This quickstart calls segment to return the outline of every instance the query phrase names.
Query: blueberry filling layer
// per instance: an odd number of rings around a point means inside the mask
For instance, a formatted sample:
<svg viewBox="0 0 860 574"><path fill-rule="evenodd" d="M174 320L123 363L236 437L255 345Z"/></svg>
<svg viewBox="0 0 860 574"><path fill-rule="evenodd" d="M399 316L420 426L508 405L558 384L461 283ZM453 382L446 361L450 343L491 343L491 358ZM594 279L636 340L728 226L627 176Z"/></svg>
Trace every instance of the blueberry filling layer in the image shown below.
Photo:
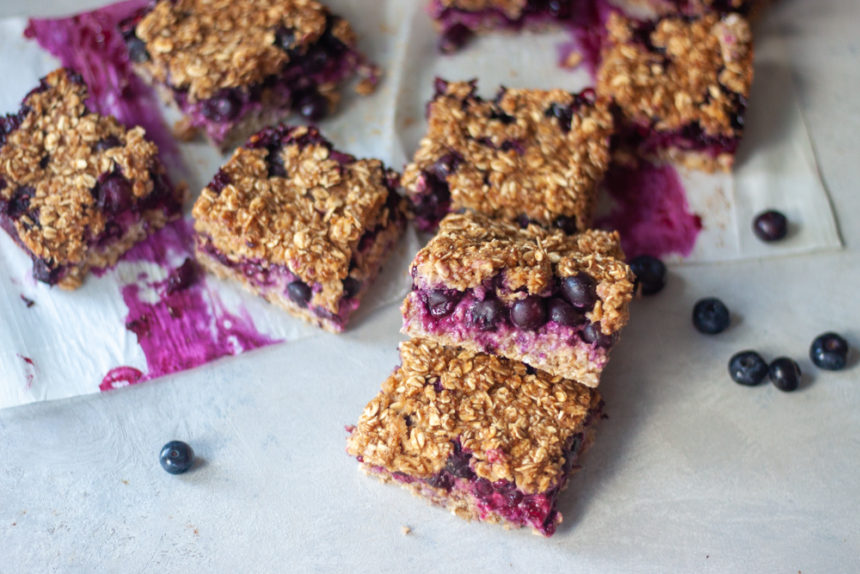
<svg viewBox="0 0 860 574"><path fill-rule="evenodd" d="M660 131L650 126L631 124L622 125L618 132L612 137L612 148L634 149L643 155L654 155L664 150L671 149L702 153L711 158L716 158L725 154L734 155L740 144L741 136L710 135L705 133L697 123L692 123L679 130L669 131ZM742 111L737 117L742 118Z"/></svg>
<svg viewBox="0 0 860 574"><path fill-rule="evenodd" d="M399 482L407 484L418 482L451 493L455 491L465 493L473 500L480 519L485 520L494 514L515 525L532 527L545 536L553 536L560 518L556 506L558 496L575 467L575 463L585 444L584 433L578 433L569 440L563 452L564 461L555 484L543 492L527 493L517 488L516 484L508 480L491 481L477 476L472 466L473 454L462 447L459 440L452 441L453 451L446 461L444 468L430 478L419 479L400 472L391 473L392 477ZM586 428L594 417L590 414L584 423ZM386 472L378 467L377 472Z"/></svg>
<svg viewBox="0 0 860 574"><path fill-rule="evenodd" d="M580 0L529 0L518 18L512 18L499 9L491 8L474 11L444 6L440 0L434 0L431 9L432 17L442 25L442 34L439 41L439 49L444 53L454 52L466 45L476 31L486 27L497 27L518 30L528 25L547 23L559 23L568 25L593 21L590 17L594 10L590 1Z"/></svg>
<svg viewBox="0 0 860 574"><path fill-rule="evenodd" d="M206 237L198 244L198 250L227 268L232 270L244 277L246 281L264 295L278 292L300 308L308 310L323 320L331 321L340 326L345 326L349 317L358 307L359 300L354 297L361 291L361 285L356 279L349 277L344 280L344 295L340 301L338 313L310 304L314 293L322 291L322 285L318 283L310 285L304 282L285 265L272 265L262 260L246 259L239 261L234 261L221 251Z"/></svg>
<svg viewBox="0 0 860 574"><path fill-rule="evenodd" d="M330 113L329 100L318 90L321 85L331 86L338 83L357 70L363 59L358 53L335 37L332 31L340 19L329 15L325 33L302 53L296 48L294 33L284 27L276 33L275 44L290 55L290 61L279 74L270 76L261 82L247 86L224 88L207 100L189 101L186 90L170 86L176 104L195 126L205 128L209 136L218 143L225 141L231 130L251 114L273 109L280 111L295 111L312 121L318 121ZM131 59L136 62L147 62L150 58L145 43L135 35L134 27L146 12L123 24L123 32Z"/></svg>
<svg viewBox="0 0 860 574"><path fill-rule="evenodd" d="M586 345L590 359L598 363L605 362L606 352L614 343L615 336L602 333L600 322L591 323L585 315L592 311L597 301L596 282L588 275L583 273L560 281L555 288L542 296L531 295L511 303L503 302L497 295L496 281L491 281L485 286L464 291L413 287L413 301L417 302L418 316L408 317L407 322L418 321L425 332L436 334L448 334L458 340L473 340L487 350L493 350L512 335L523 353L539 344L544 351L557 352L573 345Z"/></svg>

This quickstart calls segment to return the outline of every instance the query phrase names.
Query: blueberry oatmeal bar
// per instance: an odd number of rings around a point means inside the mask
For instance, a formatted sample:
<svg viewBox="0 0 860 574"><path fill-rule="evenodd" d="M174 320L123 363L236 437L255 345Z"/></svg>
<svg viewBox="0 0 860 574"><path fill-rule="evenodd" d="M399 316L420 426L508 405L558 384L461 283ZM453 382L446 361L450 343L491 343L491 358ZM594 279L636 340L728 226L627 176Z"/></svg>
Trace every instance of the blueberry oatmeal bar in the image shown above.
<svg viewBox="0 0 860 574"><path fill-rule="evenodd" d="M748 22L738 14L720 15L712 13L697 17L670 16L647 22L629 20L616 13L608 21L608 37L597 79L598 93L614 100L617 113L618 132L614 141L621 153L630 152L652 159L673 161L694 169L730 171L744 130L744 119L753 76L753 44Z"/></svg>
<svg viewBox="0 0 860 574"><path fill-rule="evenodd" d="M367 406L348 438L347 452L358 459L365 471L385 482L395 482L466 519L500 523L507 527L531 527L536 533L551 536L563 518L556 508L558 497L593 438L593 429L603 410L599 392L574 382L500 357L442 346L427 340L413 339L400 345L401 365L382 385L382 391Z"/></svg>
<svg viewBox="0 0 860 574"><path fill-rule="evenodd" d="M413 286L402 307L404 322L403 331L407 336L428 338L447 345L462 347L470 351L492 353L595 387L621 330L628 320L628 308L633 292L633 275L623 258L617 233L590 231L574 235L545 230L535 225L522 229L515 225L468 212L448 215L441 223L437 236L417 254L411 268Z"/></svg>
<svg viewBox="0 0 860 574"><path fill-rule="evenodd" d="M556 227L570 233L590 227L598 184L603 178L609 163L609 147L613 124L609 107L590 90L575 94L559 90L552 91L501 89L493 100L486 100L476 95L476 82L447 82L437 79L436 94L428 107L428 132L404 173L403 184L414 206L416 226L423 231L432 231L447 212L466 208L525 225L532 222L548 227Z"/></svg>
<svg viewBox="0 0 860 574"><path fill-rule="evenodd" d="M166 100L175 104L193 127L202 128L215 145L225 149L240 142L251 133L282 119L294 109L314 122L324 117L338 100L338 84L358 71L366 76L358 90L364 92L372 91L378 71L365 63L357 51L354 32L347 21L333 14L323 5L312 0L160 0L124 24L124 34L135 69L142 77L162 90Z"/></svg>
<svg viewBox="0 0 860 574"><path fill-rule="evenodd" d="M554 24L567 26L594 21L593 17L589 17L594 11L593 0L430 0L430 13L440 31L439 48L443 53L451 53L460 49L476 34L498 29L517 30L527 27L541 27Z"/></svg>
<svg viewBox="0 0 860 574"><path fill-rule="evenodd" d="M722 13L736 12L745 15L755 14L765 7L769 0L646 0L660 11L667 12L673 11L688 14L699 14L711 11Z"/></svg>
<svg viewBox="0 0 860 574"><path fill-rule="evenodd" d="M395 191L399 176L377 160L360 160L334 150L315 128L278 126L261 131L235 152L202 193L194 207L198 260L214 274L239 281L249 290L305 320L333 332L342 331L406 226L406 201Z"/></svg>
<svg viewBox="0 0 860 574"><path fill-rule="evenodd" d="M126 129L113 118L92 112L87 107L88 89L79 75L69 70L61 69L50 73L24 100L20 112L0 118L0 226L33 258L33 276L40 281L66 289L78 289L90 269L112 266L131 247L181 213L184 190L169 184L155 144L147 141L143 128Z"/></svg>

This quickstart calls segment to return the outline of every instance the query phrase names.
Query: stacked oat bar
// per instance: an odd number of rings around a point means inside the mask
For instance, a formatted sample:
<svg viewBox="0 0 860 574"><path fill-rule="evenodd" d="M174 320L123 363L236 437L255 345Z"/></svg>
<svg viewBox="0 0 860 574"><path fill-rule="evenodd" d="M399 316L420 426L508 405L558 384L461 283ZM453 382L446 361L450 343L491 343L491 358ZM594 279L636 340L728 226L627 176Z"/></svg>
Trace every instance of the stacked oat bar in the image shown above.
<svg viewBox="0 0 860 574"><path fill-rule="evenodd" d="M597 188L607 168L613 122L607 104L589 91L574 95L563 91L501 90L493 101L477 97L475 84L438 82L429 110L429 131L404 175L404 186L413 202L419 229L439 231L411 264L412 288L402 307L405 334L412 338L400 346L401 364L366 409L348 440L348 450L371 475L398 483L465 518L504 523L508 527L529 526L542 535L552 536L562 518L556 503L583 451L591 444L594 423L601 417L602 401L596 388L609 353L628 317L628 305L633 293L633 275L623 260L617 233L589 230Z"/></svg>

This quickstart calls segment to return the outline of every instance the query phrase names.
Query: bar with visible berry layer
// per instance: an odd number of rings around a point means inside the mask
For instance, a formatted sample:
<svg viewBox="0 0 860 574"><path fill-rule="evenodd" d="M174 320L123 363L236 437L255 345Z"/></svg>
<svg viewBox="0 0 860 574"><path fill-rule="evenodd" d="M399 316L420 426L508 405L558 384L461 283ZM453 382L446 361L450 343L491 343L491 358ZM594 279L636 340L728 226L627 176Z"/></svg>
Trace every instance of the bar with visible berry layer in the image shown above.
<svg viewBox="0 0 860 574"><path fill-rule="evenodd" d="M440 32L439 48L442 53L452 53L464 47L474 35L499 29L514 30L552 25L569 26L583 26L595 21L594 13L596 9L593 0L430 0L430 12Z"/></svg>
<svg viewBox="0 0 860 574"><path fill-rule="evenodd" d="M332 332L342 331L405 228L407 203L396 191L399 176L377 160L360 160L333 149L316 128L286 126L282 124L257 133L242 147L238 149L203 191L193 210L197 240L197 257L201 264L217 275L239 281L244 287L303 319Z"/></svg>
<svg viewBox="0 0 860 574"><path fill-rule="evenodd" d="M608 167L610 137L614 128L608 105L596 98L593 89L576 94L555 89L550 91L501 89L492 101L477 96L475 82L450 83L437 79L436 94L428 108L428 132L404 173L403 184L414 206L416 226L423 231L432 231L446 213L465 208L524 225L533 222L571 233L591 227L597 188Z"/></svg>
<svg viewBox="0 0 860 574"><path fill-rule="evenodd" d="M382 391L368 404L355 427L351 428L346 451L359 460L364 470L384 481L400 485L463 518L498 523L511 527L530 527L537 533L550 537L563 519L556 502L593 438L594 423L601 417L602 403L599 393L574 381L529 368L524 364L495 356L437 345L427 340L413 339L400 345L401 366L383 383Z"/></svg>
<svg viewBox="0 0 860 574"><path fill-rule="evenodd" d="M184 188L170 186L156 146L146 139L143 128L126 129L113 118L92 112L87 106L88 90L81 77L71 70L59 69L42 79L40 85L26 96L18 113L0 118L0 225L33 259L33 275L37 280L66 289L78 289L90 269L113 266L128 249L181 214Z"/></svg>
<svg viewBox="0 0 860 574"><path fill-rule="evenodd" d="M333 14L319 2L298 0L159 0L123 24L123 32L135 70L145 79L159 88L167 101L176 105L192 127L203 129L214 144L223 150L239 143L255 131L275 123L295 111L316 122L329 113L339 99L338 85L356 72L365 77L356 90L366 94L375 87L379 70L367 63L357 50L355 35L347 21Z"/></svg>
<svg viewBox="0 0 860 574"><path fill-rule="evenodd" d="M471 351L493 353L595 387L621 330L628 320L634 277L624 261L617 234L594 230L570 236L560 231L547 231L535 225L522 229L515 225L468 212L448 215L441 223L436 237L418 253L412 265L413 286L402 307L405 335L432 339L442 344L462 347Z"/></svg>
<svg viewBox="0 0 860 574"><path fill-rule="evenodd" d="M760 12L771 0L646 0L656 8L664 12L679 12L685 14L699 14L711 11L722 13L736 12L748 16L754 15Z"/></svg>
<svg viewBox="0 0 860 574"><path fill-rule="evenodd" d="M671 15L652 21L635 21L614 13L608 20L608 35L597 76L597 92L614 101L618 130L613 142L619 157L631 154L653 160L673 161L694 169L731 171L744 130L744 120L753 77L753 44L749 23L737 13L722 15L714 13L691 17Z"/></svg>

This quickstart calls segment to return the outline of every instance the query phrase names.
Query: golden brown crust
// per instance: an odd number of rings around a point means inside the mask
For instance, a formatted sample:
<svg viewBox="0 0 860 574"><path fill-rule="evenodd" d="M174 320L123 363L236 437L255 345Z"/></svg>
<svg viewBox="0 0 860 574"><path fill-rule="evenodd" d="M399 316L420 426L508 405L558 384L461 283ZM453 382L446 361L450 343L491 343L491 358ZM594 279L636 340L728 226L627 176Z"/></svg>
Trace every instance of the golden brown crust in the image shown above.
<svg viewBox="0 0 860 574"><path fill-rule="evenodd" d="M325 33L330 14L324 6L313 0L161 0L137 25L135 32L145 43L151 59L141 65L157 83L169 83L175 89L186 90L190 102L208 99L221 89L249 86L281 71L290 61L289 53L276 45L276 33L281 29L293 30L295 37L295 52L302 53ZM356 40L347 21L337 20L332 31L335 37L351 47Z"/></svg>
<svg viewBox="0 0 860 574"><path fill-rule="evenodd" d="M478 477L492 481L509 480L525 493L543 492L556 485L562 474L565 447L569 438L586 428L591 415L599 408L600 394L576 382L536 371L532 375L524 364L489 355L442 347L424 340L410 340L400 345L402 366L383 383L382 392L368 404L348 442L348 453L362 457L363 463L418 478L430 478L444 467L456 440L472 455L472 467Z"/></svg>
<svg viewBox="0 0 860 574"><path fill-rule="evenodd" d="M459 82L447 84L446 90L430 103L428 132L404 173L403 186L414 199L420 192L422 173L444 156L454 153L462 159L447 180L451 195L451 210L467 208L512 221L524 216L545 226L551 226L559 216L574 217L578 230L591 227L597 185L602 179L609 164L609 140L613 127L611 114L603 100L593 103L562 90L504 90L497 102L483 100L476 95L474 83ZM554 104L561 107L576 106L569 130L563 129L560 121L547 112Z"/></svg>
<svg viewBox="0 0 860 574"><path fill-rule="evenodd" d="M68 267L83 266L89 257L90 242L104 231L110 217L96 205L97 201L94 192L100 176L119 170L130 183L135 201L153 192L153 174L163 174L164 170L158 158L158 146L146 140L143 128L127 130L113 118L90 112L85 104L89 92L80 80L62 69L53 72L44 79L44 90L32 93L24 103L29 109L20 127L8 136L6 144L0 150L0 177L6 181L5 189L0 189L0 197L7 200L20 187L34 188L27 212L14 223L22 244L36 257ZM103 150L96 149L96 143L107 138L115 138L118 146ZM67 281L63 286L73 288L81 284L79 278ZM81 275L85 270L85 265L76 274Z"/></svg>
<svg viewBox="0 0 860 574"><path fill-rule="evenodd" d="M741 131L732 121L739 109L738 96L748 98L753 77L753 53L752 36L748 22L738 14L720 15L711 13L696 18L668 17L657 20L655 28L647 36L654 49L635 39L637 24L614 12L608 22L609 41L605 48L597 79L598 93L613 99L627 122L648 126L660 131L677 131L692 123L698 123L707 136L738 137Z"/></svg>
<svg viewBox="0 0 860 574"><path fill-rule="evenodd" d="M379 160L357 160L341 163L332 158L330 147L320 142L302 146L291 142L279 151L288 177L269 177L268 149L239 148L221 170L230 181L219 193L207 186L193 208L196 232L210 239L218 250L234 261L248 259L265 261L272 265L283 265L308 285L320 284L322 289L313 295L312 304L336 314L343 292L343 280L349 275L351 263L363 234L377 228L387 228L402 217L402 202L398 203L397 214L387 204L390 193L385 181L396 177L396 173L385 168ZM297 140L309 132L309 128L294 129L292 136Z"/></svg>
<svg viewBox="0 0 860 574"><path fill-rule="evenodd" d="M558 231L547 231L533 224L525 229L475 213L467 212L459 214L450 214L441 222L438 234L417 254L412 266L413 275L422 287L453 289L463 291L481 286L485 281L503 273L507 290L515 296L544 295L552 288L556 280L585 272L595 278L599 300L588 317L593 322L600 322L603 333L610 334L619 330L627 323L633 288L633 273L623 261L624 257L617 232L591 230L580 234L568 235Z"/></svg>

